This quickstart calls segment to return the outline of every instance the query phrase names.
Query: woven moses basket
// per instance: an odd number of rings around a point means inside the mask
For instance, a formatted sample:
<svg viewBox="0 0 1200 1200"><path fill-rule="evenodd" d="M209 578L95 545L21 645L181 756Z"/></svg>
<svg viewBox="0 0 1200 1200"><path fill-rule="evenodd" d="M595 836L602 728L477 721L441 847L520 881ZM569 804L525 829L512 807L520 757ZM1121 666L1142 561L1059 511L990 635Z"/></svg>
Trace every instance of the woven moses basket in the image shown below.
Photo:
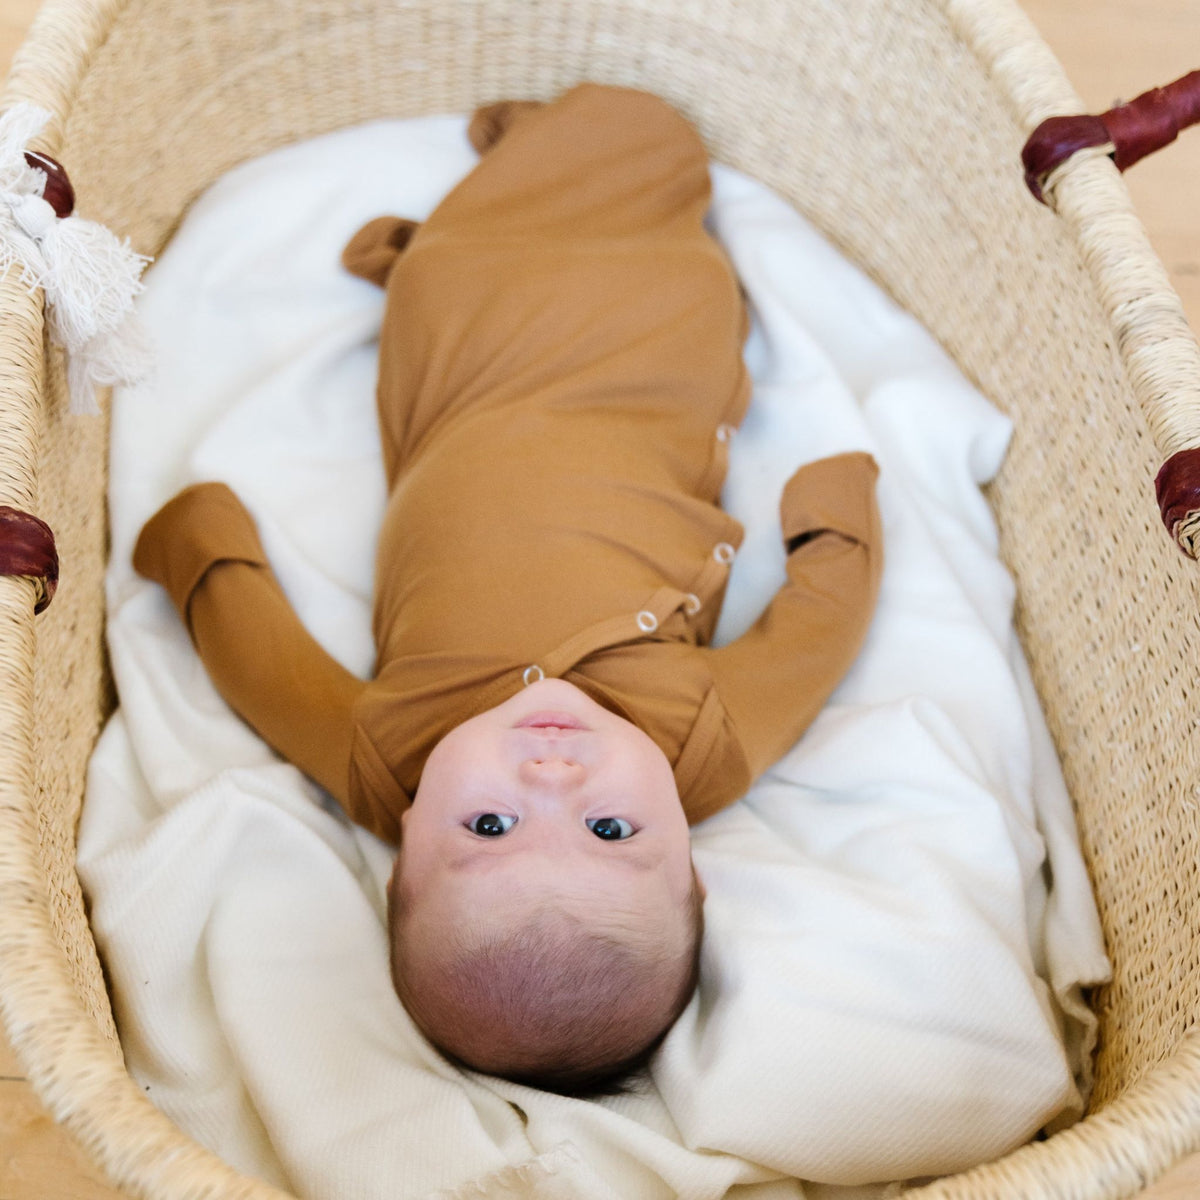
<svg viewBox="0 0 1200 1200"><path fill-rule="evenodd" d="M1164 458L1200 442L1200 353L1103 146L1072 159L1047 188L1056 213L1034 203L1022 184L1018 150L1041 118L1081 108L1055 59L1009 0L490 0L236 0L49 0L16 60L0 108L27 99L54 114L38 148L67 166L83 216L103 222L145 254L159 253L196 196L234 164L292 141L372 118L462 111L499 96L548 96L583 78L643 87L667 97L697 122L715 155L778 189L925 324L987 395L1017 421L1008 462L990 492L1019 594L1017 621L1074 800L1116 977L1098 998L1102 1035L1091 1114L1074 1128L920 1192L932 1197L1115 1197L1131 1195L1200 1143L1200 1039L1189 1031L1200 1002L1200 763L1194 664L1200 660L1200 569L1162 529L1151 483ZM41 1096L122 1189L142 1198L279 1197L278 1191L240 1176L170 1125L126 1073L74 866L74 836L90 749L114 701L104 665L105 421L68 414L58 353L45 350L42 304L11 272L0 283L0 503L44 518L56 535L63 579L54 603L35 619L40 583L22 575L0 578L0 1009L19 1058Z"/></svg>

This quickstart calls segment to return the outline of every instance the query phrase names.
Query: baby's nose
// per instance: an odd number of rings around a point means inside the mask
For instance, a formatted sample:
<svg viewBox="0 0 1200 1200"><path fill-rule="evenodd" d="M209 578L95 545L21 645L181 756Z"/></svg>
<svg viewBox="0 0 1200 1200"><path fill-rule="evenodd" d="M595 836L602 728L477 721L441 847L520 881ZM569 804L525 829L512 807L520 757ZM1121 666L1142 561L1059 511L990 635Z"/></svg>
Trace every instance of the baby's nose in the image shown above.
<svg viewBox="0 0 1200 1200"><path fill-rule="evenodd" d="M583 765L568 758L554 755L547 755L541 757L525 759L520 765L519 773L523 782L532 785L558 789L567 788L579 782L586 773Z"/></svg>

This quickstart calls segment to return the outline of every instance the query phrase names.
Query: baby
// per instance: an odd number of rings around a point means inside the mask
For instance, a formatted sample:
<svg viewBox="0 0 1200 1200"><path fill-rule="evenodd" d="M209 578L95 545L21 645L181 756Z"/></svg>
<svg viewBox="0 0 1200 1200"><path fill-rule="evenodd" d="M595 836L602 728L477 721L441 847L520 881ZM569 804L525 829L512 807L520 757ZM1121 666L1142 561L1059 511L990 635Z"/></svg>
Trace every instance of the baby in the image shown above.
<svg viewBox="0 0 1200 1200"><path fill-rule="evenodd" d="M639 91L583 84L552 103L507 102L477 111L468 132L482 160L421 226L395 217L371 221L345 248L347 268L386 289L377 402L389 498L379 541L373 622L378 662L370 682L348 673L306 633L269 569L252 520L228 487L210 482L182 491L145 525L134 553L136 569L167 588L218 691L267 742L332 794L354 820L400 848L388 889L392 977L411 1019L441 1051L462 1065L568 1095L598 1094L641 1067L690 998L697 980L703 889L692 868L688 827L731 803L802 734L854 659L873 612L882 563L873 460L858 452L818 461L793 475L780 501L788 580L751 630L722 649L709 646L741 528L717 506L730 444L750 392L740 350L748 322L735 274L703 223L710 195L706 153L695 131L666 103Z"/></svg>

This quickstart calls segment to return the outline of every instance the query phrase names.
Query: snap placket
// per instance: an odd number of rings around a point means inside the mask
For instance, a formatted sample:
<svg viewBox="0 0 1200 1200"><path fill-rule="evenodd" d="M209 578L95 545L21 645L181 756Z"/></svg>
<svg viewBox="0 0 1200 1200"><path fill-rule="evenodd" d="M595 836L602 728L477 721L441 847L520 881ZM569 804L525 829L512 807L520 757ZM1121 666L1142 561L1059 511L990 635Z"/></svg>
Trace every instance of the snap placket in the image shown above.
<svg viewBox="0 0 1200 1200"><path fill-rule="evenodd" d="M734 546L727 542L720 542L713 549L712 553L715 560L724 565L728 565L732 563L736 555L736 550Z"/></svg>
<svg viewBox="0 0 1200 1200"><path fill-rule="evenodd" d="M628 612L607 618L581 631L541 657L540 662L527 665L521 672L522 684L528 686L547 678L561 678L581 661L602 648L619 645L656 632L675 613L681 610L691 617L702 609L701 596L693 591L685 593L665 585L645 599L643 608L632 615ZM477 712L491 707L503 698L506 687L511 689L512 684L498 681L493 692L486 692ZM716 575L724 572L710 559L705 572ZM731 553L733 549L728 543L722 543Z"/></svg>
<svg viewBox="0 0 1200 1200"><path fill-rule="evenodd" d="M654 613L647 610L641 610L636 617L636 622L640 630L644 633L650 633L655 631L658 627L658 619Z"/></svg>
<svg viewBox="0 0 1200 1200"><path fill-rule="evenodd" d="M718 441L725 444L731 442L736 432L736 428L733 424L723 423L717 427L715 434Z"/></svg>

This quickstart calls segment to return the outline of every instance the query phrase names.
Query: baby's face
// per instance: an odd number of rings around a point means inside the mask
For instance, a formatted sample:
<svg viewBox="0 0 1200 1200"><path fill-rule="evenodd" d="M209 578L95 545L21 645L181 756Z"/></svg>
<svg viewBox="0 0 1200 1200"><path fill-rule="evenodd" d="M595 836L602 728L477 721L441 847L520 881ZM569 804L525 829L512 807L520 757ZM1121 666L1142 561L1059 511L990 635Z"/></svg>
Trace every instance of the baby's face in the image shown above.
<svg viewBox="0 0 1200 1200"><path fill-rule="evenodd" d="M533 907L549 893L593 907L608 905L618 926L621 913L658 905L676 909L693 883L688 828L668 760L646 733L592 701L581 690L562 680L549 679L530 685L506 702L467 721L448 733L429 755L412 808L404 814L402 844L398 867L411 894L481 918Z"/></svg>

